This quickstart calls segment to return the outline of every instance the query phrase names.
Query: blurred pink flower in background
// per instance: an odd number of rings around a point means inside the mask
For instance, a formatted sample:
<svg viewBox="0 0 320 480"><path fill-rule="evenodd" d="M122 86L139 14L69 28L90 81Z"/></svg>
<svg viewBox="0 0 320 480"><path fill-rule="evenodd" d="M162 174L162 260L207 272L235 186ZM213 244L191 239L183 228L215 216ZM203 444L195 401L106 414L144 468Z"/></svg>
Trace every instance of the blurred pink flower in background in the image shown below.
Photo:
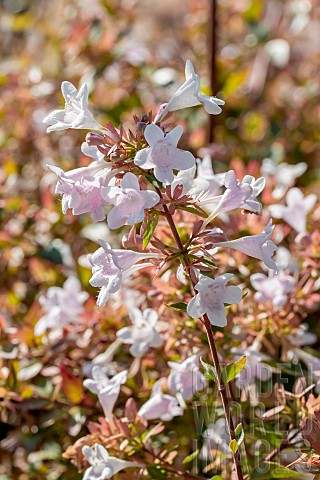
<svg viewBox="0 0 320 480"><path fill-rule="evenodd" d="M317 200L317 194L311 194L304 197L303 193L297 188L293 188L288 191L286 197L286 201L287 205L278 205L280 204L270 205L269 208L270 214L275 218L282 219L286 221L291 227L299 233L304 233L306 230L306 218L308 214L313 208Z"/></svg>
<svg viewBox="0 0 320 480"><path fill-rule="evenodd" d="M264 304L269 302L275 307L283 307L286 303L288 299L290 293L296 282L296 280L291 275L286 275L282 270L277 274L270 274L267 276L261 273L258 273L251 275L250 280L251 284L257 291L254 296L255 300L260 303Z"/></svg>

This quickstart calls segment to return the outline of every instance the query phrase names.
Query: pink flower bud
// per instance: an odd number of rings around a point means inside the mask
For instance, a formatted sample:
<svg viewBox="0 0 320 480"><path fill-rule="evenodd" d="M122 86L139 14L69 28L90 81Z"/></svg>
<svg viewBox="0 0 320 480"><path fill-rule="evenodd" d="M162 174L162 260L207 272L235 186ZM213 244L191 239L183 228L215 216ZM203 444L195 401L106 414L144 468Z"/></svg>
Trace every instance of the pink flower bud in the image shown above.
<svg viewBox="0 0 320 480"><path fill-rule="evenodd" d="M86 143L90 146L98 146L104 144L104 137L101 135L97 133L93 132L89 132L86 136Z"/></svg>

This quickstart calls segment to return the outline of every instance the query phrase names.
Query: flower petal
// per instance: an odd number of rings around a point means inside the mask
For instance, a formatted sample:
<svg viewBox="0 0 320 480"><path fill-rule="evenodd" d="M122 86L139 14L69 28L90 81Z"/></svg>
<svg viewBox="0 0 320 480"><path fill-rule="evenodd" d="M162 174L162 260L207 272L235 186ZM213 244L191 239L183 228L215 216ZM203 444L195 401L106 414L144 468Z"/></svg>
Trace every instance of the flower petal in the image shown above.
<svg viewBox="0 0 320 480"><path fill-rule="evenodd" d="M148 143L151 147L155 145L158 141L160 141L164 139L164 134L161 128L154 124L149 124L145 129L144 136Z"/></svg>

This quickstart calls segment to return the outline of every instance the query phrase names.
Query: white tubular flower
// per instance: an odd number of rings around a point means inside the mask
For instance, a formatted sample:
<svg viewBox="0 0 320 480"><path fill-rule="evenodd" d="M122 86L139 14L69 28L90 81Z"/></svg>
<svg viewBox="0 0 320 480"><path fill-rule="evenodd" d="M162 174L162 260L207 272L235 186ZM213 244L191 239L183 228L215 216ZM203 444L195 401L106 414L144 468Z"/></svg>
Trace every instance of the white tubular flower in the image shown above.
<svg viewBox="0 0 320 480"><path fill-rule="evenodd" d="M246 183L252 187L252 194L248 202L242 206L243 209L255 213L261 214L262 206L260 202L256 200L258 196L263 190L265 186L266 182L264 177L261 177L256 180L253 176L249 175L245 175L241 183Z"/></svg>
<svg viewBox="0 0 320 480"><path fill-rule="evenodd" d="M38 321L35 326L35 336L41 335L48 329L62 332L64 326L81 321L79 317L84 310L83 303L87 300L89 296L87 292L81 291L81 285L78 279L74 277L69 277L65 282L62 288L54 286L49 288L46 295L41 295L39 299L40 304L45 313Z"/></svg>
<svg viewBox="0 0 320 480"><path fill-rule="evenodd" d="M181 171L175 176L174 180L171 184L171 191L172 195L177 186L180 185L183 187L182 191L181 196L188 195L195 199L202 197L207 193L210 187L209 181L206 180L197 176L195 179L196 170L195 166L187 170Z"/></svg>
<svg viewBox="0 0 320 480"><path fill-rule="evenodd" d="M171 369L168 379L168 388L176 394L180 393L184 400L190 400L196 392L203 390L207 384L204 376L199 369L199 355L193 355L181 363L168 361L168 365Z"/></svg>
<svg viewBox="0 0 320 480"><path fill-rule="evenodd" d="M88 107L88 89L86 84L82 85L79 92L73 84L67 81L63 81L61 86L61 90L65 101L65 108L56 110L52 112L43 119L43 123L48 124L47 132L64 130L69 128L78 129L99 130L103 127L96 122Z"/></svg>
<svg viewBox="0 0 320 480"><path fill-rule="evenodd" d="M141 407L138 413L139 416L142 416L148 420L160 419L164 421L168 421L172 420L175 416L179 416L183 415L183 408L179 404L177 398L162 392L162 386L164 382L163 378L154 383L150 399Z"/></svg>
<svg viewBox="0 0 320 480"><path fill-rule="evenodd" d="M126 461L109 455L108 451L100 444L96 444L91 447L85 445L82 449L82 452L85 457L91 466L86 470L82 480L107 480L120 471L126 468L132 467L139 468L144 467L144 464L140 464L135 462Z"/></svg>
<svg viewBox="0 0 320 480"><path fill-rule="evenodd" d="M263 175L271 179L274 183L275 187L272 193L273 198L278 199L282 198L288 189L294 185L296 179L305 173L307 169L307 165L304 161L297 164L292 165L285 162L282 162L278 164L273 160L269 158L265 158L262 163L261 172Z"/></svg>
<svg viewBox="0 0 320 480"><path fill-rule="evenodd" d="M157 313L155 310L148 308L142 312L138 308L134 308L128 313L133 324L131 327L124 327L117 332L117 336L123 343L131 345L130 352L134 357L141 357L150 347L157 348L163 344L164 339L161 330L164 326L164 322L159 322L159 318Z"/></svg>
<svg viewBox="0 0 320 480"><path fill-rule="evenodd" d="M270 304L276 308L280 308L284 306L288 300L290 292L291 292L296 282L295 278L281 271L276 275L271 275L267 276L260 273L253 274L250 278L250 282L257 292L256 292L254 297L257 302L265 304Z"/></svg>
<svg viewBox="0 0 320 480"><path fill-rule="evenodd" d="M220 105L224 105L225 102L215 97L205 95L200 92L200 77L195 72L192 62L188 60L186 61L185 72L186 80L183 85L179 88L171 98L163 110L159 112L155 119L155 122L159 122L168 112L170 112L199 105L203 105L207 113L216 115L222 112Z"/></svg>
<svg viewBox="0 0 320 480"><path fill-rule="evenodd" d="M317 200L316 194L311 194L304 197L303 193L297 188L291 188L288 192L286 196L286 201L287 205L279 205L277 204L269 206L269 210L272 217L277 218L281 218L287 222L291 227L299 233L306 233L306 228L307 216L309 212L313 209Z"/></svg>
<svg viewBox="0 0 320 480"><path fill-rule="evenodd" d="M224 274L213 279L200 274L198 283L194 286L195 290L199 292L189 303L187 307L187 313L193 318L200 318L202 315L207 314L211 324L217 326L222 327L226 326L227 322L226 313L224 304L228 304L239 303L242 298L242 293L240 288L236 286L225 286L233 276L232 274Z"/></svg>
<svg viewBox="0 0 320 480"><path fill-rule="evenodd" d="M271 219L266 226L263 232L259 234L250 236L246 236L239 239L228 241L219 242L215 243L215 247L225 247L237 250L242 252L249 256L263 261L267 267L277 271L278 268L272 257L274 253L277 249L277 246L271 241L271 237L273 232L274 226L273 227Z"/></svg>
<svg viewBox="0 0 320 480"><path fill-rule="evenodd" d="M154 169L154 175L157 180L166 184L171 184L174 180L173 170L186 170L195 166L195 158L190 152L182 150L176 147L183 133L183 127L179 125L165 135L161 128L156 125L152 124L147 126L144 133L145 138L150 147L138 151L133 162L144 170Z"/></svg>
<svg viewBox="0 0 320 480"><path fill-rule="evenodd" d="M158 194L151 190L140 190L140 187L138 179L132 172L127 172L120 183L120 187L114 186L102 187L101 194L105 201L110 204L114 205L107 217L107 222L110 229L116 229L126 224L133 225L136 223L143 221L145 210L153 207L159 202L160 198Z"/></svg>
<svg viewBox="0 0 320 480"><path fill-rule="evenodd" d="M92 375L93 379L88 379L83 382L85 387L89 389L93 393L97 395L104 412L105 417L108 421L112 414L114 406L117 400L120 393L121 385L125 383L127 379L127 371L123 371L117 374L109 379L108 377L100 366L97 365L92 368Z"/></svg>
<svg viewBox="0 0 320 480"><path fill-rule="evenodd" d="M203 228L214 218L219 214L227 212L244 206L244 205L248 206L254 210L257 208L257 204L259 204L253 196L253 189L249 183L238 180L234 171L230 170L225 174L224 185L226 188L225 192L221 196L211 199L207 198L199 203L201 205L209 204L213 201L218 202L216 207L203 224Z"/></svg>
<svg viewBox="0 0 320 480"><path fill-rule="evenodd" d="M146 253L141 253L128 250L114 249L106 242L102 240L98 240L101 246L97 251L87 256L92 266L92 276L89 282L92 286L101 288L98 296L97 303L98 306L104 306L108 299L110 293L116 293L120 288L123 280L128 277L133 273L141 269L152 265L152 263L144 263L135 265L138 261L148 259L162 257L158 254Z"/></svg>

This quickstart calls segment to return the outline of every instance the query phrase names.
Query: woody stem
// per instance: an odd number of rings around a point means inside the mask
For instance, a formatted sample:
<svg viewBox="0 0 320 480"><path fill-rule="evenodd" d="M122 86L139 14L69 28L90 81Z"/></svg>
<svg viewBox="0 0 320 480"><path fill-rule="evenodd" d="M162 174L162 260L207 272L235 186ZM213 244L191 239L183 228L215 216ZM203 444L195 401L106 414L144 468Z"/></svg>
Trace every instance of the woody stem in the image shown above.
<svg viewBox="0 0 320 480"><path fill-rule="evenodd" d="M230 401L228 396L227 389L222 376L222 371L218 355L214 336L208 316L205 313L201 319L205 329L207 336L213 363L217 373L217 378L218 388L221 398L231 440L236 439L234 424L231 414ZM169 211L169 210L165 204L163 205L164 215L165 215L180 252L184 252L184 247L172 216ZM234 463L236 470L238 480L243 480L243 475L239 448L233 455ZM192 275L189 261L185 258L186 265L188 269L191 282L194 288L195 282ZM158 193L162 199L161 191L157 189Z"/></svg>

